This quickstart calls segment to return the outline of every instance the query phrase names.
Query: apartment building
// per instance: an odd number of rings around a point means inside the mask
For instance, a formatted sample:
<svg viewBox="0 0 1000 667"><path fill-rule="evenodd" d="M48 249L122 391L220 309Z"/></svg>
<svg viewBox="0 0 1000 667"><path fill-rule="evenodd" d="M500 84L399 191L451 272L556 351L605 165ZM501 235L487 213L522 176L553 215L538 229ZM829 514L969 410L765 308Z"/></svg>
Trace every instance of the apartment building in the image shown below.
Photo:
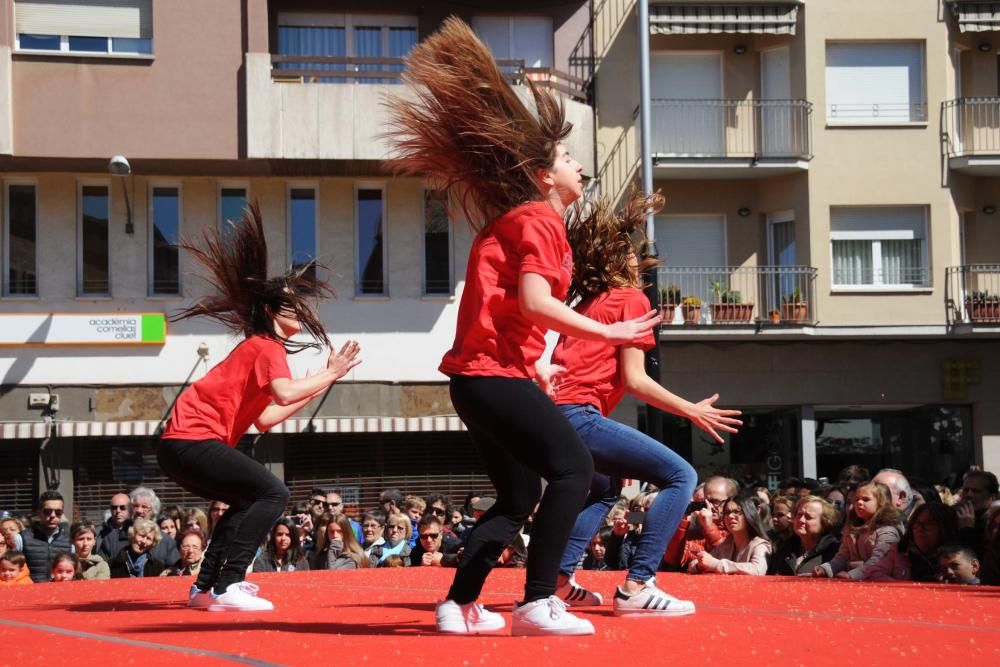
<svg viewBox="0 0 1000 667"><path fill-rule="evenodd" d="M443 491L458 499L470 489L488 488L473 449L451 406L444 377L435 370L452 337L471 233L462 222L449 222L438 195L417 179L393 179L385 169L386 94L406 94L399 77L407 50L453 13L470 22L489 45L516 86L530 78L562 95L575 130L569 144L589 175L595 177L594 112L586 86L591 79L590 5L587 1L429 2L278 0L227 2L127 0L0 0L0 233L3 249L0 351L0 508L29 511L39 490L57 488L75 515L98 517L111 492L143 483L156 488L165 502L197 503L163 477L155 463L155 432L181 389L223 358L237 341L208 321L169 323L169 316L212 288L171 244L238 217L246 202L259 202L265 223L273 273L317 257L338 296L319 311L333 341L360 340L365 361L327 395L267 435L250 434L241 446L288 483L297 499L316 483L339 487L348 506L369 507L380 489L395 485L413 492ZM305 352L291 358L298 375L324 361Z"/></svg>
<svg viewBox="0 0 1000 667"><path fill-rule="evenodd" d="M604 191L618 197L642 170L638 117L649 108L652 181L668 201L653 227L662 260L659 282L666 320L661 332L662 382L693 400L719 392L724 404L745 410L746 427L724 447L717 447L687 425L668 418L665 439L703 471L774 480L793 474L833 477L847 463L897 467L932 482L974 463L1000 469L998 334L1000 330L1000 89L1000 12L995 3L928 0L831 0L649 1L647 25L638 25L636 2L594 2L595 86L599 178ZM643 101L635 71L646 56L650 64L650 98ZM649 31L649 53L640 52L639 31Z"/></svg>

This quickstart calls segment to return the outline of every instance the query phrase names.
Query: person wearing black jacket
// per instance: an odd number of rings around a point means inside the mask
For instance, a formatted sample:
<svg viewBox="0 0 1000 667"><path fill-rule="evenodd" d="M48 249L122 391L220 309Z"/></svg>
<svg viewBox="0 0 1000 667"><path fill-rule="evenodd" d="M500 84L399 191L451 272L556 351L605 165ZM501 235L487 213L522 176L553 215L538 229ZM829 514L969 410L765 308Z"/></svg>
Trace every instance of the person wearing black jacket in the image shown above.
<svg viewBox="0 0 1000 667"><path fill-rule="evenodd" d="M771 558L767 574L812 576L814 567L833 559L840 546L840 540L837 534L837 529L840 524L838 511L830 503L816 496L805 496L796 503L793 513L793 535L778 543Z"/></svg>
<svg viewBox="0 0 1000 667"><path fill-rule="evenodd" d="M457 567L461 543L459 539L445 532L441 522L435 515L429 514L421 518L417 526L417 544L410 553L410 561L412 566L424 566Z"/></svg>
<svg viewBox="0 0 1000 667"><path fill-rule="evenodd" d="M63 521L64 511L64 499L58 491L44 491L39 498L39 519L21 533L24 553L32 581L36 583L48 582L50 578L50 567L57 553L71 551L69 524Z"/></svg>

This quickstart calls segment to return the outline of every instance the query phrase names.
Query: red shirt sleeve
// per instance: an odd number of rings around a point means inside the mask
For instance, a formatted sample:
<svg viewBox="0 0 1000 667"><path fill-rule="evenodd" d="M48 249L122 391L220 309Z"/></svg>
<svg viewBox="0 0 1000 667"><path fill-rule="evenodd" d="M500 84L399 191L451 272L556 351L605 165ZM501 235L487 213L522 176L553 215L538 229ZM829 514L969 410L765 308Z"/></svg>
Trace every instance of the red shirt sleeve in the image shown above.
<svg viewBox="0 0 1000 667"><path fill-rule="evenodd" d="M269 343L263 346L254 362L254 370L257 386L270 393L270 381L281 378L291 378L291 373L287 362L287 358L283 345Z"/></svg>
<svg viewBox="0 0 1000 667"><path fill-rule="evenodd" d="M638 290L633 290L624 302L622 310L622 320L629 320L637 318L644 315L651 310L651 305L649 300L644 293ZM644 337L628 344L631 347L637 347L645 351L652 349L655 345L655 341L652 328Z"/></svg>
<svg viewBox="0 0 1000 667"><path fill-rule="evenodd" d="M517 247L517 252L521 259L519 273L534 273L544 276L553 283L560 282L564 271L571 271L572 256L568 256L568 244L565 240L565 231L562 227L562 222L528 212L523 219L521 226L521 237ZM562 266L568 261L569 267Z"/></svg>

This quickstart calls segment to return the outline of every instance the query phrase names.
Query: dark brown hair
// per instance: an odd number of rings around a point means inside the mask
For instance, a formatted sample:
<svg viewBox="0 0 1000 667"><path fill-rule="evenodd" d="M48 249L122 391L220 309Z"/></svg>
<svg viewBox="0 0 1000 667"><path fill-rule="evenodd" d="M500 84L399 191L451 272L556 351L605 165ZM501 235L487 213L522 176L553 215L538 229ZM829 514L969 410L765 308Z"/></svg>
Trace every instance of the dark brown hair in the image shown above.
<svg viewBox="0 0 1000 667"><path fill-rule="evenodd" d="M334 295L332 289L324 282L316 278L315 261L294 269L279 277L267 278L268 253L262 220L258 203L247 205L239 222L226 221L226 234L213 225L203 233L204 249L184 239L177 245L189 253L207 269L210 275L206 279L217 287L218 294L205 297L171 317L171 322L201 316L217 320L234 333L248 337L261 334L281 341L290 354L309 348L320 348L320 342L330 345L324 326L312 311L306 300L308 296ZM318 341L306 343L285 338L274 328L273 318L282 310L294 312L303 329Z"/></svg>
<svg viewBox="0 0 1000 667"><path fill-rule="evenodd" d="M384 135L394 143L390 167L397 176L425 176L435 187L447 191L451 203L460 207L474 230L482 229L490 220L523 203L540 199L536 172L553 167L556 147L571 131L562 103L547 92L538 90L530 80L525 81L534 100L536 116L511 87L488 50L465 22L450 16L438 31L421 42L409 53L403 78L411 87L413 99L391 97L387 101L392 128Z"/></svg>
<svg viewBox="0 0 1000 667"><path fill-rule="evenodd" d="M567 237L573 252L574 273L567 301L593 296L617 287L640 287L629 266L631 256L641 257L645 246L644 228L647 216L658 212L664 207L664 198L660 193L646 194L632 190L616 215L609 200L602 198L571 209L567 230ZM659 262L654 258L639 259L638 270L640 275Z"/></svg>
<svg viewBox="0 0 1000 667"><path fill-rule="evenodd" d="M873 532L878 528L886 526L898 526L903 518L901 512L895 507L891 491L886 485L872 481L859 483L854 493L859 493L865 488L873 489L877 502L877 511L867 520L863 520L856 515L853 505L849 508L843 531L844 535L856 535L864 531L869 531Z"/></svg>

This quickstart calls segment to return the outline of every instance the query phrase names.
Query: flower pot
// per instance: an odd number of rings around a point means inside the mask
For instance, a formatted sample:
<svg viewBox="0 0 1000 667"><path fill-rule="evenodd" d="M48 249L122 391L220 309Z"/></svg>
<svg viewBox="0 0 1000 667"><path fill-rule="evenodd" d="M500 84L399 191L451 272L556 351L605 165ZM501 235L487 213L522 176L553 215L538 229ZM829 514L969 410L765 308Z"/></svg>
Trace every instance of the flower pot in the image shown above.
<svg viewBox="0 0 1000 667"><path fill-rule="evenodd" d="M808 307L806 303L786 303L781 305L781 318L787 321L798 322L806 321L808 317Z"/></svg>
<svg viewBox="0 0 1000 667"><path fill-rule="evenodd" d="M1000 300L966 300L966 309L972 322L993 322L1000 321Z"/></svg>
<svg viewBox="0 0 1000 667"><path fill-rule="evenodd" d="M715 304L711 304L713 323L747 323L752 320L753 310L753 304L749 303L719 303Z"/></svg>
<svg viewBox="0 0 1000 667"><path fill-rule="evenodd" d="M685 304L681 306L685 325L686 324L698 324L700 319L701 310L701 306L698 306L689 304Z"/></svg>
<svg viewBox="0 0 1000 667"><path fill-rule="evenodd" d="M776 311L769 312L769 319L771 324L780 324L782 317L780 312Z"/></svg>
<svg viewBox="0 0 1000 667"><path fill-rule="evenodd" d="M668 304L661 304L661 310L662 324L669 324L673 322L678 304L666 303Z"/></svg>

